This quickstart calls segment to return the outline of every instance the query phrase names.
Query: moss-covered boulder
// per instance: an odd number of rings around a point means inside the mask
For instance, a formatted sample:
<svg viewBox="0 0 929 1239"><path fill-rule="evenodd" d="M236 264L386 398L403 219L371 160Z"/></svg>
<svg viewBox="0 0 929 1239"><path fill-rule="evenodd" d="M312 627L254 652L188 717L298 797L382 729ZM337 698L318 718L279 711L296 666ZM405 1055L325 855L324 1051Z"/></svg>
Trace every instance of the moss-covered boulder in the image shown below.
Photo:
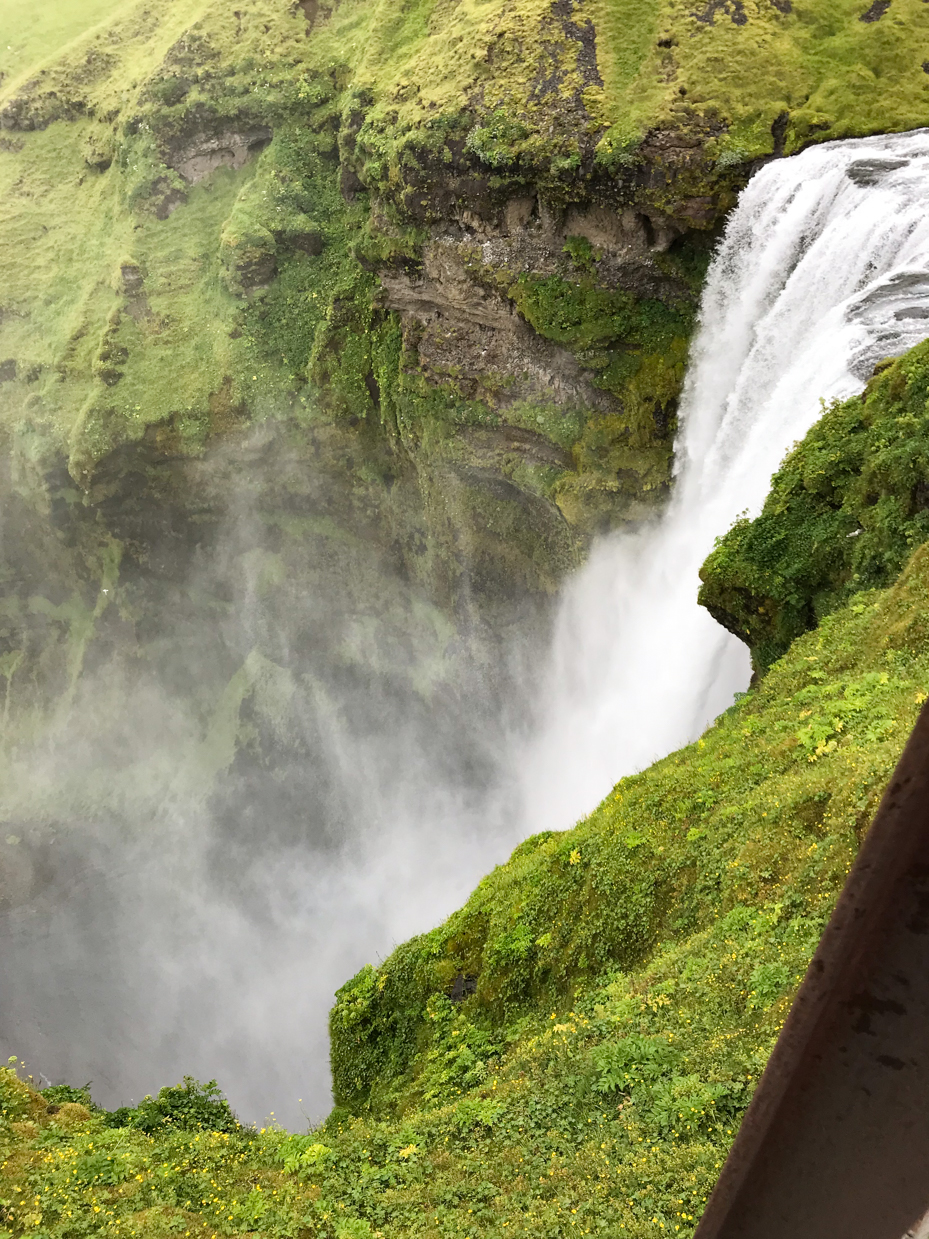
<svg viewBox="0 0 929 1239"><path fill-rule="evenodd" d="M754 520L742 519L721 539L702 567L699 600L713 616L750 646L756 667L762 671L785 652L792 641L859 590L884 586L895 579L914 547L929 539L929 344L921 344L896 361L881 364L862 395L832 406L789 455L777 473L761 514Z"/></svg>

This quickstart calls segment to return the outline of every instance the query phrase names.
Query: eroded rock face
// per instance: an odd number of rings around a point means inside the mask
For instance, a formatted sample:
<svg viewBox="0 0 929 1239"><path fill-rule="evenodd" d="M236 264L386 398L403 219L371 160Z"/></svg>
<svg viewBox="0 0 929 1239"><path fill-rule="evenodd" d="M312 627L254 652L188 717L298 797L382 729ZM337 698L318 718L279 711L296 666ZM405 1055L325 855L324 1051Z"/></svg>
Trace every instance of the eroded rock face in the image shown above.
<svg viewBox="0 0 929 1239"><path fill-rule="evenodd" d="M295 7L298 11L302 12L307 24L307 37L311 32L319 14L319 0L297 0Z"/></svg>
<svg viewBox="0 0 929 1239"><path fill-rule="evenodd" d="M501 389L500 404L536 397L604 411L620 408L618 400L595 386L575 356L533 330L505 290L521 276L574 276L565 251L580 238L590 246L590 270L596 254L596 282L599 287L628 290L641 297L682 297L688 293L657 269L652 255L664 253L684 230L678 221L629 209L619 211L602 205L574 206L559 211L529 196L510 199L498 214L487 219L464 207L448 227L437 226L423 250L420 269L381 271L380 278L386 307L400 314L427 370L439 382L450 375L466 381L496 373Z"/></svg>
<svg viewBox="0 0 929 1239"><path fill-rule="evenodd" d="M399 314L404 324L404 341L417 352L423 371L437 385L452 379L465 396L476 399L497 385L495 404L501 410L518 401L538 399L569 407L608 411L618 408L617 400L593 386L572 354L535 333L507 298L487 288L467 270L475 252L467 243L450 238L435 240L424 249L422 272L412 276L401 271L382 274L385 306Z"/></svg>
<svg viewBox="0 0 929 1239"><path fill-rule="evenodd" d="M218 168L222 167L239 170L266 147L272 138L271 128L264 126L255 126L244 130L228 129L212 135L196 135L171 151L166 162L191 185L198 184Z"/></svg>
<svg viewBox="0 0 929 1239"><path fill-rule="evenodd" d="M489 408L507 430L545 422L549 466L568 478L584 475L582 484L565 483L550 496L581 544L594 531L647 514L668 484L678 380L659 370L649 378L648 350L671 347L675 330L686 340L687 324L683 317L657 344L635 337L624 324L635 320L641 306L693 306L693 290L663 257L688 230L687 218L588 201L560 207L528 193L497 203L484 199L454 207L447 221L434 224L416 262L379 267L380 305L401 318L406 365L415 357L416 371L436 391L448 390ZM495 465L505 477L529 443L511 436ZM642 369L644 380L632 396L621 375ZM683 204L693 217L699 216L705 205L698 201ZM484 468L491 464L485 447Z"/></svg>

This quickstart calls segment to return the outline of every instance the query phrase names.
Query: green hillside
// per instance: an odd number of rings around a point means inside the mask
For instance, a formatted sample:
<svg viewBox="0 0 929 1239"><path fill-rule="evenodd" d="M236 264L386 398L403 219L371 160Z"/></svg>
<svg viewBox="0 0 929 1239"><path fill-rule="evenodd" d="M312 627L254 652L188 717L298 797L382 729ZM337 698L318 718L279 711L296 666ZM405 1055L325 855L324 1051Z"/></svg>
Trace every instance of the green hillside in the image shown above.
<svg viewBox="0 0 929 1239"><path fill-rule="evenodd" d="M31 0L5 0L3 12L3 38L0 44L0 81L6 91L22 83L40 66L52 59L73 41L84 37L94 26L104 23L124 4L126 0L63 0L59 3L35 3Z"/></svg>

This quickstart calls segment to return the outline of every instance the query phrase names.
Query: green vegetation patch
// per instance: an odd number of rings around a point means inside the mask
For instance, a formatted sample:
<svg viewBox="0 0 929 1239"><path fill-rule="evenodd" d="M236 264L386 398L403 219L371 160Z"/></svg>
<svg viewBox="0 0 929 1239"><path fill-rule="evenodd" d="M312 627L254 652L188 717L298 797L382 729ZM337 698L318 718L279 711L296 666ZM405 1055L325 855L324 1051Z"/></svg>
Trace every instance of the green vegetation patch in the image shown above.
<svg viewBox="0 0 929 1239"><path fill-rule="evenodd" d="M862 395L831 406L775 474L770 494L758 519L740 521L719 541L700 572L704 583L698 597L716 618L750 645L757 668L764 669L787 649L793 639L860 590L883 586L894 580L914 548L929 539L929 342L893 362L883 364Z"/></svg>
<svg viewBox="0 0 929 1239"><path fill-rule="evenodd" d="M9 83L19 83L41 63L51 59L71 42L84 36L90 28L113 17L125 4L125 0L61 0L57 3L36 5L32 0L5 0L3 15L3 39L0 43L0 79Z"/></svg>
<svg viewBox="0 0 929 1239"><path fill-rule="evenodd" d="M897 0L878 20L862 21L869 6L854 0L729 0L670 0L654 5L595 0L587 6L596 26L604 81L602 96L587 92L590 103L608 127L598 146L598 157L607 167L622 167L650 124L703 131L720 170L779 148L789 154L811 140L919 127L929 111L929 86L918 50L929 33L929 16L919 0Z"/></svg>

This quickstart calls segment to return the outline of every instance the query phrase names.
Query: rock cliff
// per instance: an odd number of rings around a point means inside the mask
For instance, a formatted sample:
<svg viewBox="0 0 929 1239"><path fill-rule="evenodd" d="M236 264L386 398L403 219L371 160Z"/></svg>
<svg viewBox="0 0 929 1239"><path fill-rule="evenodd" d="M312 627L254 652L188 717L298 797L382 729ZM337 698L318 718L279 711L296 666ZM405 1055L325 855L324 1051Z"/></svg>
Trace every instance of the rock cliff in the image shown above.
<svg viewBox="0 0 929 1239"><path fill-rule="evenodd" d="M71 40L63 14L56 53L41 63L24 35L7 49L0 105L3 224L0 399L5 452L39 510L57 504L59 522L85 525L88 504L100 529L171 461L177 469L267 421L349 463L343 481L385 512L383 537L410 580L444 613L497 627L513 619L512 596L548 594L596 532L642 516L663 499L669 483L676 404L703 266L715 230L755 162L819 138L918 124L929 84L915 51L926 10L905 0L874 16L759 0L746 4L604 6L596 0L495 0L491 3L262 2L242 10L191 0L98 8L102 23Z"/></svg>

